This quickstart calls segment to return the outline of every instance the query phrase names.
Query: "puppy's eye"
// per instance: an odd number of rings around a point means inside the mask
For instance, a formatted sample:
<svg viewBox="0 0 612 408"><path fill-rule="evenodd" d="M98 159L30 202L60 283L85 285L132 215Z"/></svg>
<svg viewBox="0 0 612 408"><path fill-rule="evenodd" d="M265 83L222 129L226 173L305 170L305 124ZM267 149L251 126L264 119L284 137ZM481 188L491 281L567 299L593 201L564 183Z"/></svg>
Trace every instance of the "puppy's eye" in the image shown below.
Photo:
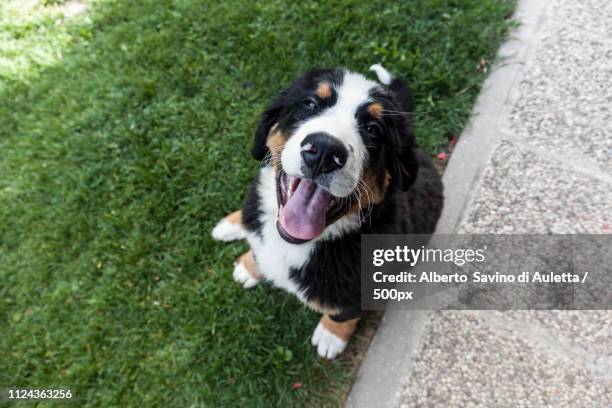
<svg viewBox="0 0 612 408"><path fill-rule="evenodd" d="M313 110L317 109L318 105L316 101L312 99L306 99L303 103L304 106L311 110Z"/></svg>
<svg viewBox="0 0 612 408"><path fill-rule="evenodd" d="M371 122L367 124L365 128L366 132L373 136L378 136L382 133L382 129L379 124L374 122Z"/></svg>

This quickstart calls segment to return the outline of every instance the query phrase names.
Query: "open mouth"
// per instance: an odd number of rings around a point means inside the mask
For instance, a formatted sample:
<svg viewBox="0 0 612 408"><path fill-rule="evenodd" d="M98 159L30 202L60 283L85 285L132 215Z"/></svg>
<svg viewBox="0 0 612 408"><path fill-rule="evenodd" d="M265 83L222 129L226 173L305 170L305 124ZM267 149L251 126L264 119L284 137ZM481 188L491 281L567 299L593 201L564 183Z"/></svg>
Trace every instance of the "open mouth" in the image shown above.
<svg viewBox="0 0 612 408"><path fill-rule="evenodd" d="M345 204L346 200L342 200L334 196L312 180L287 175L281 170L277 176L277 198L279 209L279 215L277 223L277 228L280 234L286 241L296 244L307 242L320 235L328 225L340 218L348 209L348 205Z"/></svg>

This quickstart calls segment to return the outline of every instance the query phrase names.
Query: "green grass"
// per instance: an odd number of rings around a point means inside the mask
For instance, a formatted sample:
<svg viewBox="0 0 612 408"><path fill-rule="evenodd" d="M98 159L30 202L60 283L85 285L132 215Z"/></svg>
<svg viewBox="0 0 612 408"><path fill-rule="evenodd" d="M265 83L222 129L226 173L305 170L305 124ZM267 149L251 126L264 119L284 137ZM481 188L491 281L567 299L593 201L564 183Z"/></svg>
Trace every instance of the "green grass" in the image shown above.
<svg viewBox="0 0 612 408"><path fill-rule="evenodd" d="M62 385L73 387L82 406L276 406L339 404L352 381L354 362L349 357L333 362L319 360L308 339L319 317L289 296L266 285L245 292L231 280L232 260L246 249L244 244L225 245L211 241L210 229L221 216L240 207L246 188L258 166L249 156L251 138L260 113L271 97L305 69L317 66L344 66L363 73L373 63L382 61L390 70L408 80L417 99L416 130L420 143L432 153L445 142L449 131L458 133L466 121L484 75L475 68L482 57L491 60L509 24L506 19L514 6L512 0L414 0L398 5L386 0L286 3L279 1L90 1L88 13L64 18L65 1L40 1L39 5L5 0L0 6L0 386L39 387ZM303 388L291 389L297 381Z"/></svg>

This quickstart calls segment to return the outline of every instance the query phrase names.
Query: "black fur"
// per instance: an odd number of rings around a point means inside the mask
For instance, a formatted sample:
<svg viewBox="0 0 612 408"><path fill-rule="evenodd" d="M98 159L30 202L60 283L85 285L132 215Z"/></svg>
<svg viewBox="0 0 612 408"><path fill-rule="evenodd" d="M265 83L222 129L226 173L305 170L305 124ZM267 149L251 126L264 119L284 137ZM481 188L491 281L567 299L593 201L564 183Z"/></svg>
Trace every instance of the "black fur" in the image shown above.
<svg viewBox="0 0 612 408"><path fill-rule="evenodd" d="M261 203L257 188L259 184L259 172L258 172L247 194L242 210L242 223L247 230L257 233L261 238L262 234L261 231L263 226L260 220L262 212L261 209Z"/></svg>
<svg viewBox="0 0 612 408"><path fill-rule="evenodd" d="M407 87L400 81L396 79L391 83L390 92L377 90L371 92L371 98L382 104L384 113L380 121L384 124L383 143L378 140L367 139L365 144L381 146L382 152L377 151L377 149L370 149L370 167L374 166L380 173L380 167L384 166L391 176L391 190L407 191L414 182L418 171L419 162L415 156L417 145L412 130L410 113L412 109L412 96ZM375 159L379 162L378 166L374 163Z"/></svg>
<svg viewBox="0 0 612 408"><path fill-rule="evenodd" d="M422 151L416 150L415 157L419 162L419 171L414 183L408 191L391 191L380 204L374 207L367 221L360 230L333 241L318 242L310 260L301 270L292 270L291 277L305 293L307 298L327 307L337 308L346 313L360 309L361 297L360 256L361 234L432 234L443 207L442 183L430 159Z"/></svg>

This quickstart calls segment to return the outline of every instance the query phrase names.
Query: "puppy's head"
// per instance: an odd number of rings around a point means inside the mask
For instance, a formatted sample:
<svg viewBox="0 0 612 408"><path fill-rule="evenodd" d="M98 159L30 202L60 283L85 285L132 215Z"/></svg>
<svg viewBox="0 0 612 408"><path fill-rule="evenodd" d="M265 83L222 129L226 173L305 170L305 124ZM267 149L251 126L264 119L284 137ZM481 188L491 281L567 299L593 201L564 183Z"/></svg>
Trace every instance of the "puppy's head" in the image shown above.
<svg viewBox="0 0 612 408"><path fill-rule="evenodd" d="M359 74L339 69L323 69L308 72L283 91L263 114L255 136L253 151L254 158L274 167L277 175L277 193L279 210L277 226L282 237L289 242L302 243L319 236L327 227L348 214L357 212L381 202L386 194L393 189L407 190L413 181L418 167L413 152L414 147L408 116L403 113L392 92Z"/></svg>

